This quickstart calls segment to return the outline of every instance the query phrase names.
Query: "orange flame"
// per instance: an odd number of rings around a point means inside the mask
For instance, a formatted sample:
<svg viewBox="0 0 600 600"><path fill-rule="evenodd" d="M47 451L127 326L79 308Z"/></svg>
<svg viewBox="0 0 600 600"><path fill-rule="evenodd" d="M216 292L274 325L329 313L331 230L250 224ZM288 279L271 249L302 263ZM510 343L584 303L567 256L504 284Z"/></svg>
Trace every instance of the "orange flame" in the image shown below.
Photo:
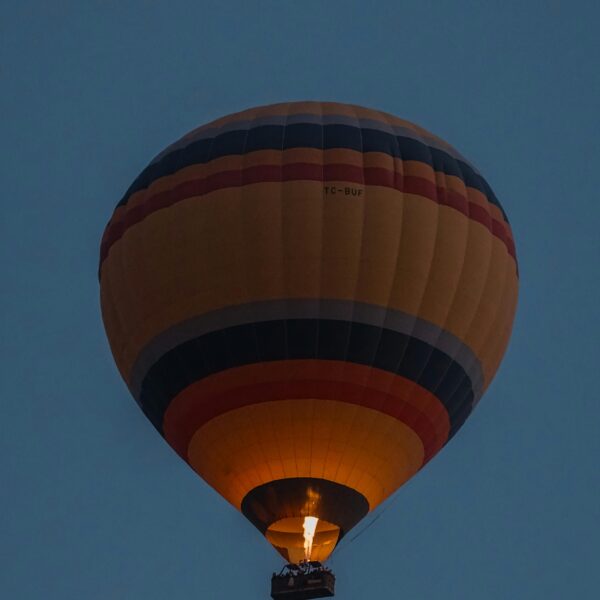
<svg viewBox="0 0 600 600"><path fill-rule="evenodd" d="M318 517L305 516L303 525L304 535L304 543L305 559L309 561L311 556L314 537L316 530L318 521Z"/></svg>

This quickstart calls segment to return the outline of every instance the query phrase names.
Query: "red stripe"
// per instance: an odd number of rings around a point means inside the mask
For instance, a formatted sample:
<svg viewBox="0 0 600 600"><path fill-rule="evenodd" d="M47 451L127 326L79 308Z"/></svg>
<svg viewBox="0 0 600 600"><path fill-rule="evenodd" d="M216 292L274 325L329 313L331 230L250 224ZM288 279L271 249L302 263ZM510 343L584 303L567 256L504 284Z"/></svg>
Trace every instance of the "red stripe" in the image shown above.
<svg viewBox="0 0 600 600"><path fill-rule="evenodd" d="M514 243L504 223L492 218L482 207L472 202L458 192L439 186L426 179L413 176L403 176L397 172L382 168L364 167L342 164L321 165L309 163L292 163L285 165L264 165L249 167L242 170L228 170L182 183L169 190L157 193L150 197L142 204L127 209L120 222L109 222L102 239L100 255L101 265L108 254L110 247L119 240L128 228L140 222L148 215L160 209L168 207L191 197L205 195L216 190L263 182L275 182L299 180L322 181L345 181L362 185L378 185L425 197L442 205L450 206L487 227L490 232L504 242L510 255L516 260Z"/></svg>
<svg viewBox="0 0 600 600"><path fill-rule="evenodd" d="M400 397L379 390L345 382L308 379L294 382L282 381L265 382L239 387L215 394L207 393L200 388L191 391L192 386L173 399L165 414L163 431L167 441L183 459L187 459L187 450L192 437L200 427L216 417L232 410L264 402L308 398L341 401L370 408L391 416L407 425L418 435L424 445L424 464L430 460L442 447L447 440L447 430L442 431L434 426L427 414L404 401Z"/></svg>
<svg viewBox="0 0 600 600"><path fill-rule="evenodd" d="M469 202L469 217L474 220L484 225L487 229L491 231L492 227L492 218L489 212L483 207L473 202Z"/></svg>

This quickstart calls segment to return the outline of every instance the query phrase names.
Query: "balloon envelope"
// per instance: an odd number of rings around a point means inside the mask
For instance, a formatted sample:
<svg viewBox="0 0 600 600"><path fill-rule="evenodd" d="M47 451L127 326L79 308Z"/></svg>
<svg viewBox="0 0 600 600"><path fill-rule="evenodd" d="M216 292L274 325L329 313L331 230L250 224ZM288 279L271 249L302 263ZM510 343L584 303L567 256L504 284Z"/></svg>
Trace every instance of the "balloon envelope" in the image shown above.
<svg viewBox="0 0 600 600"><path fill-rule="evenodd" d="M134 182L116 208L102 239L100 273L102 314L115 361L134 398L160 434L192 468L257 527L289 562L306 557L304 528L306 516L318 517L310 558L324 561L344 534L426 464L460 428L492 380L508 342L516 306L518 277L513 238L505 213L483 176L450 145L414 124L378 111L343 104L304 102L261 107L231 115L194 130L156 157Z"/></svg>

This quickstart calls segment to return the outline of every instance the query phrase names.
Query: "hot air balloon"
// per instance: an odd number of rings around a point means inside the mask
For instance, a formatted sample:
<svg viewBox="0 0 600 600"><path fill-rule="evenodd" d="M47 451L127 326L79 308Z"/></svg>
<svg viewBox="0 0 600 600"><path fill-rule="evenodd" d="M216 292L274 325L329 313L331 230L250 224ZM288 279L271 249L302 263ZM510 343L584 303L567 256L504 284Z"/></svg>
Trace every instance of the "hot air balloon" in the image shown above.
<svg viewBox="0 0 600 600"><path fill-rule="evenodd" d="M294 102L255 108L221 118L190 132L158 155L138 176L117 205L102 238L99 276L103 320L116 365L137 403L164 439L206 482L249 519L289 564L323 562L349 531L432 459L462 426L493 379L508 343L517 301L518 274L513 237L505 212L482 174L449 144L414 124L382 112L340 103Z"/></svg>

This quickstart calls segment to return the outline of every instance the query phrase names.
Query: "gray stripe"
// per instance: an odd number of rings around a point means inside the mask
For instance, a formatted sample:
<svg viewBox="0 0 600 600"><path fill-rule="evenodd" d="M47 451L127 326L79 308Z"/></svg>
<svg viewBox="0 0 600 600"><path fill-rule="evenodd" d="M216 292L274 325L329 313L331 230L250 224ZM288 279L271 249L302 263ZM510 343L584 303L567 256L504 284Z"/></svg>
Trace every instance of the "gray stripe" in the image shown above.
<svg viewBox="0 0 600 600"><path fill-rule="evenodd" d="M160 334L142 349L132 369L130 389L135 398L139 397L143 380L152 365L170 350L188 341L209 333L234 326L259 322L288 319L325 319L350 321L387 329L406 335L410 335L435 347L454 359L468 375L472 383L475 400L479 399L483 389L483 372L480 362L472 351L454 335L429 322L400 311L370 304L342 300L314 299L289 299L258 302L226 307L180 323Z"/></svg>
<svg viewBox="0 0 600 600"><path fill-rule="evenodd" d="M393 135L405 137L419 141L432 148L440 150L470 166L474 171L478 173L477 169L455 149L449 145L442 145L435 139L427 135L418 133L408 128L400 126L395 126L380 120L363 118L356 118L343 115L294 114L290 115L268 116L259 118L234 121L219 127L213 127L202 129L195 135L185 136L168 147L154 158L150 164L155 163L171 152L197 141L209 138L231 131L241 130L268 125L286 125L304 123L333 125L337 124L376 130Z"/></svg>

